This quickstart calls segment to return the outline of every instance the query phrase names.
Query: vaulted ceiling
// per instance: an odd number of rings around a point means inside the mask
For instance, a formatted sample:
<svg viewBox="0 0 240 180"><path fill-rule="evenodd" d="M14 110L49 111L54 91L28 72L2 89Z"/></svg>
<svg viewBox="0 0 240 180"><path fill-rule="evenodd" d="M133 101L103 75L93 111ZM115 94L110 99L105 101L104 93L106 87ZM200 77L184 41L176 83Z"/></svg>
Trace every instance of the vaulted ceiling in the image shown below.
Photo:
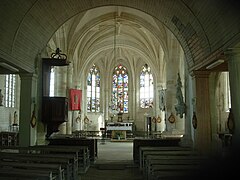
<svg viewBox="0 0 240 180"><path fill-rule="evenodd" d="M75 74L76 76L88 65L89 61L91 66L93 62L101 62L105 67L109 65L111 66L120 61L135 61L137 64L142 58L146 62L151 65L154 60L161 62L163 54L167 54L168 44L168 38L174 38L173 34L160 22L155 20L154 18L143 12L131 8L119 6L107 6L103 7L95 8L79 14L75 16L62 25L52 37L47 46L48 56L58 47L65 53L67 54L74 67Z"/></svg>
<svg viewBox="0 0 240 180"><path fill-rule="evenodd" d="M84 58L81 53L77 53L75 49L81 49L86 57L90 54L107 53L107 49L112 48L115 41L116 43L116 48L122 49L117 52L141 54L147 58L157 57L159 49L165 50L167 46L164 39L171 32L180 43L184 51L188 67L190 71L203 68L212 62L224 57L224 53L228 48L236 45L240 40L240 15L238 12L239 6L238 2L231 0L140 0L40 0L11 0L11 1L0 1L0 66L5 67L0 69L1 73L7 72L6 69L10 70L16 68L21 72L34 72L37 58L49 42L51 49L51 39L56 32L67 31L69 36L64 38L70 43L65 43L65 47L60 47L66 52L72 56L78 56L78 58ZM3 66L3 62L10 66Z"/></svg>

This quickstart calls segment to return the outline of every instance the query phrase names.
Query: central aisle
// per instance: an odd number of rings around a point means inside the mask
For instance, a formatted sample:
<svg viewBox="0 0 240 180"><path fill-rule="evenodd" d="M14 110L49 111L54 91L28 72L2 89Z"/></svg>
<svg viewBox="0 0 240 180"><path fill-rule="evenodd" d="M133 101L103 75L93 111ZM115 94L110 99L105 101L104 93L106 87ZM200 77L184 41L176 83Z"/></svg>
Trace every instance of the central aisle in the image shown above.
<svg viewBox="0 0 240 180"><path fill-rule="evenodd" d="M133 160L133 142L118 142L106 141L102 145L101 140L99 140L98 145L98 156L97 163L108 162L116 162L127 161L132 162Z"/></svg>
<svg viewBox="0 0 240 180"><path fill-rule="evenodd" d="M133 142L117 142L105 141L105 143L101 143L101 139L98 142L98 157L95 163L96 164L91 165L86 174L82 174L81 176L81 180L136 180L143 180L142 174L140 172L138 166L136 166L133 162Z"/></svg>

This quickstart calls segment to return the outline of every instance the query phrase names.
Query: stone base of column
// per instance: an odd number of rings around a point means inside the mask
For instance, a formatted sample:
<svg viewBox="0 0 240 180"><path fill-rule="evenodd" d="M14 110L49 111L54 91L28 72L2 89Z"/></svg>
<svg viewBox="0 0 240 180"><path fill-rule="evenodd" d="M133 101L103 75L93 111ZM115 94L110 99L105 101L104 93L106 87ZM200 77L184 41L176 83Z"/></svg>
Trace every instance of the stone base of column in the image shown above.
<svg viewBox="0 0 240 180"><path fill-rule="evenodd" d="M183 135L183 136L179 144L180 146L185 147L193 147L193 142L191 138L189 136Z"/></svg>

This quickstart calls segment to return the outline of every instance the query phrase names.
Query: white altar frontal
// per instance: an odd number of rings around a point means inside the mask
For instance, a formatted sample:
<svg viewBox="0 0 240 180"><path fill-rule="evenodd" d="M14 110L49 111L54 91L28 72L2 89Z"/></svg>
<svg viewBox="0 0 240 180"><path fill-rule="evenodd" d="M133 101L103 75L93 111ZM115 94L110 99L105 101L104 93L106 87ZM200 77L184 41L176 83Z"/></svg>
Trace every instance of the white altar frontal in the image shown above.
<svg viewBox="0 0 240 180"><path fill-rule="evenodd" d="M124 141L127 137L126 138L127 131L132 131L133 129L133 123L127 122L108 122L106 126L106 130L111 133L111 139L115 139L120 140L124 139Z"/></svg>

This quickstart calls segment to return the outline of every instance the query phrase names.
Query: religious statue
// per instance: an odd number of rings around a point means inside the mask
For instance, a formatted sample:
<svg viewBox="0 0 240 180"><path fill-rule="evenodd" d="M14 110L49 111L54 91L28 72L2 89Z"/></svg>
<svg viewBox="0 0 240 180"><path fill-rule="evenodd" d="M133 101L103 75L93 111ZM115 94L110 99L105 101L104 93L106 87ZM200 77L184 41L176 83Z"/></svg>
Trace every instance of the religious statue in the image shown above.
<svg viewBox="0 0 240 180"><path fill-rule="evenodd" d="M227 121L227 126L229 130L229 131L232 135L234 132L235 124L232 110L230 107L229 112L229 113Z"/></svg>
<svg viewBox="0 0 240 180"><path fill-rule="evenodd" d="M176 98L178 102L178 103L175 107L175 109L177 113L176 112L177 116L179 113L180 117L180 118L184 118L183 117L184 112L185 114L186 106L183 99L183 95L181 90L182 84L179 73L178 74L177 85Z"/></svg>
<svg viewBox="0 0 240 180"><path fill-rule="evenodd" d="M15 111L14 114L14 119L13 124L16 125L18 124L18 118L17 111Z"/></svg>
<svg viewBox="0 0 240 180"><path fill-rule="evenodd" d="M4 97L1 91L3 90L1 88L0 90L0 106L3 106L3 99Z"/></svg>
<svg viewBox="0 0 240 180"><path fill-rule="evenodd" d="M159 108L161 111L165 111L165 103L166 105L165 98L165 92L166 90L162 88L163 89L159 90Z"/></svg>

